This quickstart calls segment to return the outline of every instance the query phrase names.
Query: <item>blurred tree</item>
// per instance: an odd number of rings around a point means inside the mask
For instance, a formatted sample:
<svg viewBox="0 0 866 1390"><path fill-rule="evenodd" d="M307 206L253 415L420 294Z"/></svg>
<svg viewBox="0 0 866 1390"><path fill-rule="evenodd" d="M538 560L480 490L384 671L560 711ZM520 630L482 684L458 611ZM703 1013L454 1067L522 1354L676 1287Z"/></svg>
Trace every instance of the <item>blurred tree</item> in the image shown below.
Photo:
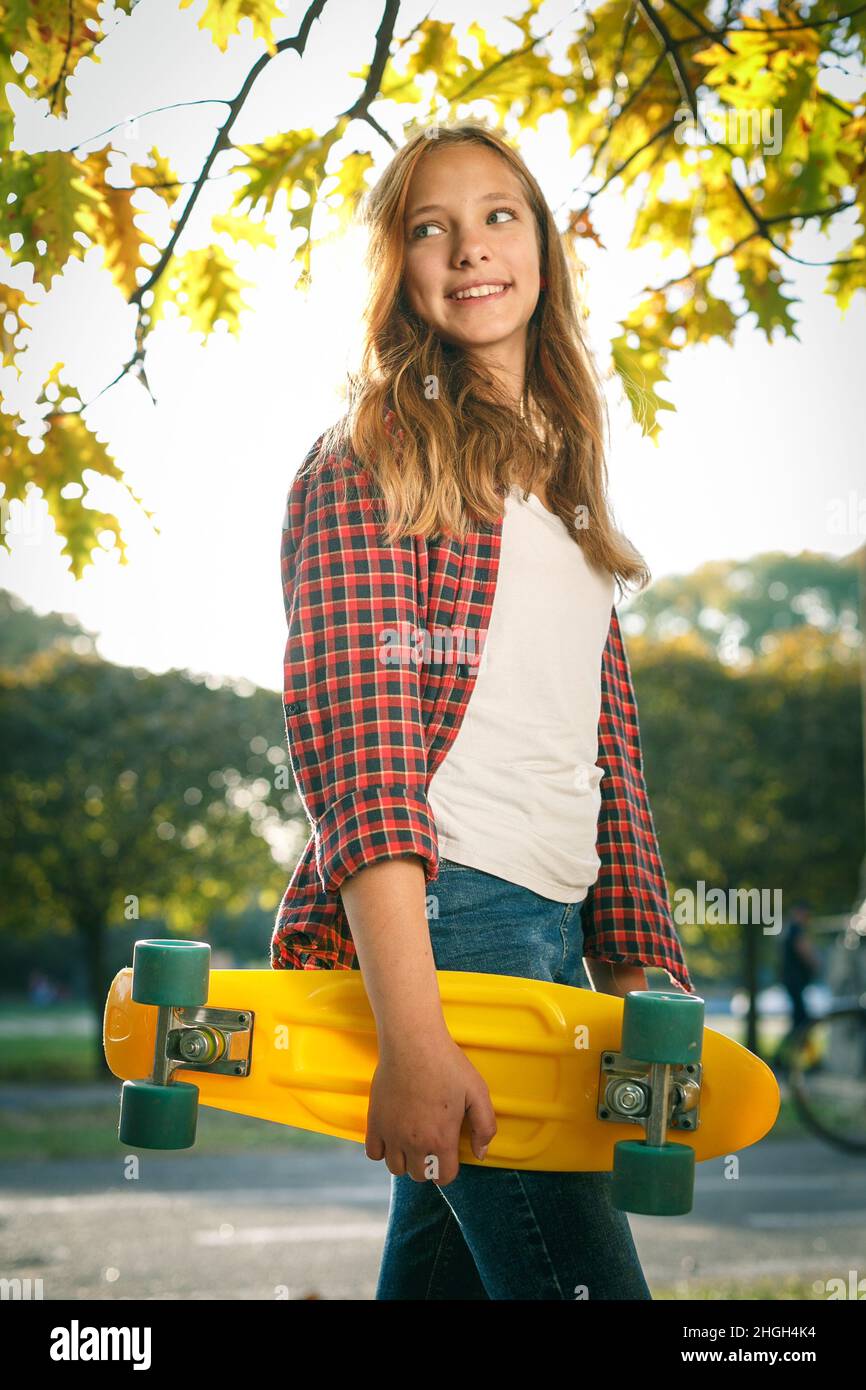
<svg viewBox="0 0 866 1390"><path fill-rule="evenodd" d="M23 664L27 658L38 652L62 646L65 650L74 650L80 655L87 651L95 651L94 637L85 631L76 620L67 615L53 614L42 616L36 613L16 595L0 588L0 667L16 668Z"/></svg>
<svg viewBox="0 0 866 1390"><path fill-rule="evenodd" d="M639 705L648 784L670 884L693 888L698 879L714 886L778 886L790 898L807 895L826 914L841 912L855 892L858 860L864 832L858 737L859 668L855 660L843 665L826 652L817 666L812 659L816 645L831 649L833 639L811 628L786 634L782 648L744 673L723 666L687 637L656 643L643 638L630 642L630 655Z"/></svg>
<svg viewBox="0 0 866 1390"><path fill-rule="evenodd" d="M784 632L767 652L744 670L723 666L694 631L664 642L642 636L629 644L639 709L648 788L679 928L694 968L744 980L750 996L746 1043L757 1051L756 991L761 966L774 970L779 938L762 930L768 915L776 911L778 889L784 914L797 896L809 897L819 913L844 913L857 893L857 867L866 833L862 781L859 662L834 633L807 624ZM727 907L720 926L677 916L677 897L684 889L694 902L702 897L720 889ZM735 914L736 894L753 888L768 894ZM756 925L759 902L763 924Z"/></svg>
<svg viewBox="0 0 866 1390"><path fill-rule="evenodd" d="M708 562L686 575L669 575L656 580L623 610L623 626L629 635L641 633L652 642L691 633L706 652L726 663L747 669L757 660L767 659L786 634L797 629L836 634L837 641L814 644L812 660L857 663L861 638L858 629L858 551L841 559L828 554L765 552L743 561L719 560Z"/></svg>
<svg viewBox="0 0 866 1390"><path fill-rule="evenodd" d="M110 981L105 970L105 935L111 924L160 916L174 933L205 937L211 912L236 913L252 905L276 911L286 877L270 848L285 837L284 820L303 820L286 753L277 700L272 692L194 680L176 670L163 675L114 666L94 657L81 658L61 651L41 651L18 670L0 669L0 851L3 863L0 929L25 937L52 929L52 951L80 949L86 961L93 1008L100 1019ZM96 1068L105 1067L100 1035ZM262 965L267 963L267 941L262 942Z"/></svg>

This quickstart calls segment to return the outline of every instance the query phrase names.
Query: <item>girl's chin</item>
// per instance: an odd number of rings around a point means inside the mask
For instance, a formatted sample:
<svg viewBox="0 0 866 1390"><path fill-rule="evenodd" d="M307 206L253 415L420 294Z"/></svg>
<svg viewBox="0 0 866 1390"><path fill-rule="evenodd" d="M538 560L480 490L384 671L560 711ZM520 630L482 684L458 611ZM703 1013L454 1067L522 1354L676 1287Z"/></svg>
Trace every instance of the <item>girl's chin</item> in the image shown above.
<svg viewBox="0 0 866 1390"><path fill-rule="evenodd" d="M467 330L463 332L447 331L442 331L440 335L443 339L459 346L494 346L505 343L513 339L520 329L519 324L507 328L499 327L495 330L489 325L485 328L479 325L475 332Z"/></svg>

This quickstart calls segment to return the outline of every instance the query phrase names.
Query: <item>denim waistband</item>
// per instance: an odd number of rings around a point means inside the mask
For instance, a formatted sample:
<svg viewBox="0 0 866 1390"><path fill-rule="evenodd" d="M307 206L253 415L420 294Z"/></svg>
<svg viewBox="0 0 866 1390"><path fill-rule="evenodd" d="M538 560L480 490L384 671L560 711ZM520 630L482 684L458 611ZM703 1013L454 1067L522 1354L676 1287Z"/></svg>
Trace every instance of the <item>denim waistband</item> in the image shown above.
<svg viewBox="0 0 866 1390"><path fill-rule="evenodd" d="M546 980L591 989L582 961L583 939L580 917L582 903L566 904L548 899L528 888L475 868L440 858L438 877L426 885L427 916L436 969L471 971Z"/></svg>

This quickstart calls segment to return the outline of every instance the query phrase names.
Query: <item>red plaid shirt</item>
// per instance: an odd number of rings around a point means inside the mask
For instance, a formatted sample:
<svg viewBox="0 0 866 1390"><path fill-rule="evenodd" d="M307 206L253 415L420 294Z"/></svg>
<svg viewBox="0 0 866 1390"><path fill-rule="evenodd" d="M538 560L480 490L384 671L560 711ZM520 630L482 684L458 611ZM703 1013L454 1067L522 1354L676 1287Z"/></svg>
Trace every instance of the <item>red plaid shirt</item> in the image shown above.
<svg viewBox="0 0 866 1390"><path fill-rule="evenodd" d="M350 458L330 455L296 477L289 491L281 541L282 581L288 627L284 669L284 713L291 767L312 832L278 909L271 945L272 967L296 969L359 968L339 888L346 877L381 859L410 854L422 857L426 882L436 877L439 857L437 833L426 790L457 733L473 687L477 661L490 620L497 579L502 521L459 538L408 536L389 546L381 541L378 524L384 516L369 473ZM675 927L644 778L636 702L615 607L602 662L598 763L604 767L597 837L600 871L580 907L585 957L666 969L675 985L693 990ZM318 454L318 439L306 462Z"/></svg>

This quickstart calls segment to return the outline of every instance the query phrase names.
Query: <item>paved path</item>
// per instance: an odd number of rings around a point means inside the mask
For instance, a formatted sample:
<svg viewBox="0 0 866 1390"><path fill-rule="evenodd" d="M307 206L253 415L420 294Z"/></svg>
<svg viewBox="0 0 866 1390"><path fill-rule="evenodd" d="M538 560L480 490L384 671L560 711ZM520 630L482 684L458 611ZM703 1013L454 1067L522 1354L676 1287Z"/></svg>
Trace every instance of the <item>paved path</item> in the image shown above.
<svg viewBox="0 0 866 1390"><path fill-rule="evenodd" d="M273 1299L277 1297L372 1300L387 1217L389 1175L384 1165L370 1161L358 1145L337 1141L325 1150L222 1158L194 1153L141 1155L138 1175L130 1175L122 1160L15 1162L0 1164L0 1277L42 1277L44 1299ZM810 1139L769 1142L739 1153L739 1178L727 1179L722 1159L698 1165L695 1210L680 1218L630 1217L646 1276L652 1289L675 1286L678 1297L689 1298L693 1283L720 1277L746 1279L797 1274L812 1279L866 1277L866 1164Z"/></svg>

